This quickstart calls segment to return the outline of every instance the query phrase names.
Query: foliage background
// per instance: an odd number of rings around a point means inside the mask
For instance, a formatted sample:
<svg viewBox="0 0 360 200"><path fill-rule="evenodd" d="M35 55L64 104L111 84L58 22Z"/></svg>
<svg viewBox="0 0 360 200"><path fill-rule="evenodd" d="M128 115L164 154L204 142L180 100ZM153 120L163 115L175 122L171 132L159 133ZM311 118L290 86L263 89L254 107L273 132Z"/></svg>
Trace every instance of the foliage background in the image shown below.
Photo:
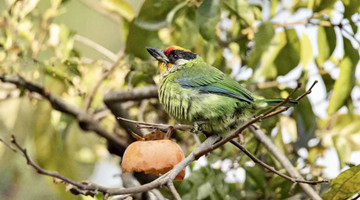
<svg viewBox="0 0 360 200"><path fill-rule="evenodd" d="M359 81L359 37L358 27L360 2L347 0L337 1L314 0L254 1L236 0L176 1L156 0L138 1L110 0L94 1L27 0L22 1L8 0L0 2L0 73L8 75L19 74L40 85L69 102L83 108L85 100L101 75L116 60L104 51L94 50L86 39L96 42L107 49L115 55L123 49L126 56L99 88L89 109L88 113L98 113L105 110L106 115L101 118L101 125L125 137L127 132L117 125L113 116L107 112L102 97L111 90L122 90L154 84L158 81L156 65L145 50L146 45L161 48L175 44L192 50L200 55L207 61L244 84L257 95L267 97L287 96L298 80L306 87L316 79L320 81L314 92L294 109L286 114L268 119L261 123L261 128L272 137L273 141L287 156L307 179L315 179L319 176L333 178L340 172L330 173L323 158L332 152L335 168L344 170L359 163L359 159L351 159L351 155L360 150ZM11 133L16 135L32 156L43 168L56 171L77 180L93 178L99 163L107 163L112 167L117 166L120 158L107 153L105 140L94 134L82 131L74 118L55 110L38 95L16 88L10 84L1 83L0 120L0 137L6 141ZM230 145L225 145L222 149L214 152L198 164L191 165L188 171L192 171L188 179L175 185L184 199L263 198L280 199L303 195L299 187L289 195L291 184L287 181L264 171ZM75 196L65 191L62 185L53 183L51 179L39 175L25 165L23 158L0 145L0 199L84 199L88 197ZM128 102L124 105L131 117L141 121L175 123L163 110L156 99ZM279 169L279 163L248 133L246 137L246 147L258 157ZM189 132L178 132L175 137L187 154L196 147L196 142ZM118 187L122 181L117 177L110 183L102 183ZM326 184L315 188L322 194L330 188Z"/></svg>

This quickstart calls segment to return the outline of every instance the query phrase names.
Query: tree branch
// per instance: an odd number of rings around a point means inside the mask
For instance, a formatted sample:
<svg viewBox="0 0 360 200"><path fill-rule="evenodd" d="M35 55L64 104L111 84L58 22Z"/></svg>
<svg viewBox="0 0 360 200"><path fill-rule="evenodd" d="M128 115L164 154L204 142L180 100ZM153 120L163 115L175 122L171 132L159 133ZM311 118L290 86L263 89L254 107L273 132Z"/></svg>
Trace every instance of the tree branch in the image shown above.
<svg viewBox="0 0 360 200"><path fill-rule="evenodd" d="M112 91L105 94L104 98L104 102L107 104L112 103L116 103L129 101L133 101L146 99L153 98L158 98L158 87L155 85L150 85L152 86L147 86L139 88L135 88L130 90L116 91Z"/></svg>
<svg viewBox="0 0 360 200"><path fill-rule="evenodd" d="M201 145L182 161L171 170L150 183L135 187L122 189L107 188L88 182L76 182L60 175L56 172L48 172L42 169L27 156L26 150L20 147L16 142L15 137L13 140L16 146L24 155L27 160L28 164L35 168L39 173L57 178L67 184L71 184L72 191L87 195L92 195L97 192L102 192L108 196L113 195L130 194L144 192L172 182L177 175L187 166L193 161L210 152L236 137L245 129L267 116L267 115L261 115L251 120L235 131L223 139L219 136L215 135L209 136ZM291 177L284 175L259 160L238 143L232 141L232 143L249 156L253 160L267 169L293 182L298 182L307 194L313 199L317 199L315 193L310 186L302 186L303 183L310 184L316 184L328 181L327 180L319 181L304 181L291 164L286 157L276 157L288 171L290 169L289 174L294 177ZM37 85L21 84L17 81L12 81L13 83L17 83L17 86L26 86L31 91L35 91L42 95L48 99L53 99L53 96L49 93L47 93ZM288 98L267 112L265 113L271 113L282 105L286 103L294 92L299 88L297 87ZM311 92L312 86L311 88L298 98L299 100ZM144 123L139 123L145 126L156 126L156 124ZM163 129L168 128L175 128L173 126L160 125ZM275 150L272 150L271 153L278 151L275 145L269 140ZM177 125L177 128L185 128L185 126ZM0 80L4 80L4 76L0 76ZM129 120L126 121L132 123L135 121ZM260 140L261 142L266 143L266 140ZM172 192L177 199L176 193ZM170 183L170 189L173 190ZM189 129L191 126L186 125Z"/></svg>
<svg viewBox="0 0 360 200"><path fill-rule="evenodd" d="M119 23L120 21L120 20L119 16L108 11L101 6L100 3L96 2L89 1L85 0L80 0L81 3L90 8L94 10L100 14L105 16L106 17L107 17L115 22Z"/></svg>
<svg viewBox="0 0 360 200"><path fill-rule="evenodd" d="M123 108L122 103L128 101L133 101L146 99L151 98L157 98L158 96L157 86L153 85L154 86L148 86L140 88L135 88L130 90L124 91L112 91L105 94L104 98L104 102L106 105L111 111L114 116L122 118L129 119L131 118L127 111ZM132 131L133 132L139 135L142 135L142 132L138 129L136 127L133 123L131 123L124 121L118 120L118 124L123 127L124 127L130 136Z"/></svg>
<svg viewBox="0 0 360 200"><path fill-rule="evenodd" d="M90 108L92 100L101 84L114 70L115 68L119 66L120 62L124 57L124 51L122 50L117 57L117 58L114 64L108 70L104 71L100 78L96 83L95 85L87 96L84 101L84 109L86 112Z"/></svg>
<svg viewBox="0 0 360 200"><path fill-rule="evenodd" d="M281 153L268 137L259 129L255 129L254 127L249 127L249 128L253 134L265 147L279 162L292 177L297 177L297 181L296 181L307 195L312 199L317 200L321 200L321 197L307 184L311 184L313 183L304 182L302 177L299 172L295 169L291 163L285 155ZM322 182L330 182L327 180L322 180L324 181L319 181Z"/></svg>
<svg viewBox="0 0 360 200"><path fill-rule="evenodd" d="M243 146L239 143L233 140L229 141L235 146L237 147L256 163L260 165L266 169L278 175L279 176L291 181L291 182L298 183L303 183L315 185L321 183L328 182L328 180L316 181L308 181L304 180L301 178L293 178L296 177L300 177L298 176L291 177L283 174L276 170L272 167L268 165L256 157L252 154ZM279 152L277 148L275 146L276 151L278 151ZM253 128L251 125L249 128Z"/></svg>
<svg viewBox="0 0 360 200"><path fill-rule="evenodd" d="M101 45L83 36L76 34L74 37L75 40L84 44L92 48L105 56L111 60L111 61L116 62L118 60L118 56L111 51L107 49Z"/></svg>
<svg viewBox="0 0 360 200"><path fill-rule="evenodd" d="M180 124L174 125L160 124L144 122L141 122L133 120L127 119L120 117L115 117L119 120L136 124L136 127L142 129L142 128L157 129L161 130L165 132L171 128L178 130L183 130L183 131L187 130L191 130L194 129L194 126L190 125Z"/></svg>
<svg viewBox="0 0 360 200"><path fill-rule="evenodd" d="M72 193L76 194L80 194L93 196L99 192L101 192L107 197L114 195L119 195L139 193L145 192L159 187L173 181L178 174L188 165L195 160L195 153L209 147L217 141L221 137L217 136L212 136L208 138L197 148L188 156L171 170L150 183L135 187L118 189L119 188L111 188L105 187L86 181L78 182L61 175L57 172L51 172L46 170L42 168L36 163L31 159L27 152L17 141L13 134L11 141L15 146L15 148L19 150L25 158L28 165L35 169L37 173L48 176L53 177L56 183L61 183L65 184L67 189L69 189ZM172 186L174 186L170 184L169 189L173 190ZM15 149L12 146L11 149Z"/></svg>
<svg viewBox="0 0 360 200"><path fill-rule="evenodd" d="M181 198L174 185L172 181L168 181L167 185L169 189L173 195L176 200L181 200Z"/></svg>
<svg viewBox="0 0 360 200"><path fill-rule="evenodd" d="M24 88L32 92L36 92L47 100L55 110L68 114L76 118L81 128L86 131L93 131L106 139L110 142L116 145L124 150L129 144L115 135L110 133L95 120L94 120L92 115L85 112L76 106L68 103L61 98L57 96L52 94L50 91L39 85L26 80L22 76L18 75L9 77L1 73L0 78L1 82L6 82L14 84L19 88Z"/></svg>
<svg viewBox="0 0 360 200"><path fill-rule="evenodd" d="M267 169L280 176L292 182L296 183L317 184L321 183L328 182L328 180L314 181L308 181L301 179L296 178L285 175L279 172L272 167L263 162L250 153L247 149L240 144L232 140L240 134L244 130L249 127L253 124L261 120L280 113L286 111L289 107L285 107L278 110L277 109L287 103L293 95L301 86L301 84L297 84L299 85L291 92L287 98L277 105L273 107L263 114L251 120L247 123L234 132L212 146L199 152L195 154L196 158L206 154L221 146L230 141L234 145L237 147L247 155L255 162ZM157 128L165 131L170 128L181 130L187 130L195 128L190 125L176 125L172 126L163 124L159 124L143 122L139 122L132 120L125 119L117 116L117 119L133 123L137 125L137 128ZM311 93L312 89L317 83L315 80L311 87L297 98L296 100L300 100L307 95Z"/></svg>
<svg viewBox="0 0 360 200"><path fill-rule="evenodd" d="M275 109L270 112L269 111L264 114L263 119L265 119L273 116L288 110L290 108L288 107L283 107L283 108L276 111L275 110ZM296 101L299 101L306 96L311 93L313 88L318 82L316 79L311 86L306 92L302 94L298 97L297 96ZM294 91L289 96L294 94L295 89ZM299 87L299 84L297 88L296 91Z"/></svg>

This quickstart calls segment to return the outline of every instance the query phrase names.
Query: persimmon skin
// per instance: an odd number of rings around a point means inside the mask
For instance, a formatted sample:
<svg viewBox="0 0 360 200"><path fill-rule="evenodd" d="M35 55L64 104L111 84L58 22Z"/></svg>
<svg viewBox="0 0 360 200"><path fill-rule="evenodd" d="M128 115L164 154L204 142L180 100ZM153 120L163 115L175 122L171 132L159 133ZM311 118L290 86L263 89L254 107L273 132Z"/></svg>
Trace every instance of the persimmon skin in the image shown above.
<svg viewBox="0 0 360 200"><path fill-rule="evenodd" d="M128 146L123 156L122 162L121 166L122 166L123 173L136 171L137 172L153 173L158 176L167 172L173 168L177 164L183 160L185 156L182 150L179 145L172 141L168 139L160 139L162 140L139 141L134 142ZM185 176L185 168L177 176L174 180L183 180Z"/></svg>

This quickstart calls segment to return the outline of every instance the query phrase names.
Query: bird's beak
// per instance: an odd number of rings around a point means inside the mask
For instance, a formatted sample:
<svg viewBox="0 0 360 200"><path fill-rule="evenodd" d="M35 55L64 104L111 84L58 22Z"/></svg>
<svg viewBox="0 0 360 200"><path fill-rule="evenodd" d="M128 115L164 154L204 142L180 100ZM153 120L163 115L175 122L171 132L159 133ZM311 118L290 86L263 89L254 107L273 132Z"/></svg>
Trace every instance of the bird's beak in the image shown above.
<svg viewBox="0 0 360 200"><path fill-rule="evenodd" d="M150 47L146 47L147 51L156 59L160 62L162 62L166 64L169 63L169 59L168 58L165 54L164 51L161 50L156 48Z"/></svg>

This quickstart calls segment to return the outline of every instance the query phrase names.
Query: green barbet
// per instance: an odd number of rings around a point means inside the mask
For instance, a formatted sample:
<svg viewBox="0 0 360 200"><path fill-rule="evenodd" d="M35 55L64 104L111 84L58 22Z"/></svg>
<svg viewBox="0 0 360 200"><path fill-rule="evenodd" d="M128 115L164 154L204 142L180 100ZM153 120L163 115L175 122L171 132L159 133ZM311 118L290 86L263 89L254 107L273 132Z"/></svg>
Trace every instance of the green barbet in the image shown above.
<svg viewBox="0 0 360 200"><path fill-rule="evenodd" d="M197 125L202 130L214 134L223 135L236 128L251 118L257 112L267 106L280 103L284 99L265 99L257 98L236 81L232 79L216 68L208 64L198 55L186 49L176 46L171 46L163 50L151 47L147 47L147 51L156 59L159 61L158 66L160 73L160 81L158 90L160 103L164 106L166 112L182 123L193 124ZM292 100L284 106L292 106L298 103Z"/></svg>

